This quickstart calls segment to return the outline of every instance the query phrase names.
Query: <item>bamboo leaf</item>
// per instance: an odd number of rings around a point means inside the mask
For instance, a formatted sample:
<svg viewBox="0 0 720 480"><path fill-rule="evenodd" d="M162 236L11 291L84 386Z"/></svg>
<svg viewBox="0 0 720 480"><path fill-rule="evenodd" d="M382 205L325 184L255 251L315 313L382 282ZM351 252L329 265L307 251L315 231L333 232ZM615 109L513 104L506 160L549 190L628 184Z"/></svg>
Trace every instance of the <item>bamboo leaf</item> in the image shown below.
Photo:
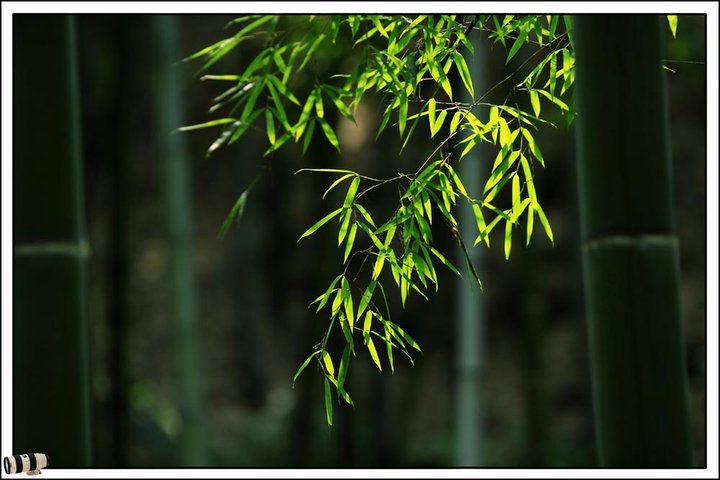
<svg viewBox="0 0 720 480"><path fill-rule="evenodd" d="M359 305L357 314L357 318L359 319L369 304L372 298L375 288L377 284L377 280L372 280L368 286L365 290L361 298Z"/></svg>
<svg viewBox="0 0 720 480"><path fill-rule="evenodd" d="M331 185L324 193L322 196L323 200L327 194L336 186L340 184L343 181L347 179L356 175L356 174L352 173L348 173L335 180Z"/></svg>
<svg viewBox="0 0 720 480"><path fill-rule="evenodd" d="M677 27L678 21L678 16L676 15L667 15L667 18L671 32L673 36L673 38L676 38Z"/></svg>
<svg viewBox="0 0 720 480"><path fill-rule="evenodd" d="M315 122L314 120L309 122L307 129L305 133L305 137L303 143L303 155L304 155L312 139L313 134L315 126Z"/></svg>
<svg viewBox="0 0 720 480"><path fill-rule="evenodd" d="M351 183L349 187L343 203L343 208L350 208L355 198L356 193L357 193L360 182L360 177L356 176Z"/></svg>
<svg viewBox="0 0 720 480"><path fill-rule="evenodd" d="M350 358L350 353L351 351L350 344L347 344L344 349L339 368L338 377L337 379L338 383L338 388L342 388L347 374ZM351 401L347 403L352 403Z"/></svg>
<svg viewBox="0 0 720 480"><path fill-rule="evenodd" d="M448 268L455 273L461 276L462 276L455 266L450 262L437 250L433 247L429 248L433 254Z"/></svg>
<svg viewBox="0 0 720 480"><path fill-rule="evenodd" d="M276 139L275 134L275 129L273 115L270 109L265 110L267 135L271 145L274 145Z"/></svg>
<svg viewBox="0 0 720 480"><path fill-rule="evenodd" d="M367 347L372 359L379 369L380 370L382 371L382 368L379 357L376 350L374 343L372 339L368 337L367 342Z"/></svg>
<svg viewBox="0 0 720 480"><path fill-rule="evenodd" d="M533 206L544 229L547 236L551 241L554 244L553 232L549 222L543 210L539 204L535 203Z"/></svg>
<svg viewBox="0 0 720 480"><path fill-rule="evenodd" d="M326 377L324 380L325 404L327 421L328 425L332 425L333 410L332 401L332 396L330 384L329 380Z"/></svg>
<svg viewBox="0 0 720 480"><path fill-rule="evenodd" d="M353 305L352 294L350 288L349 283L344 276L342 279L342 290L343 294L344 302L345 313L349 324L352 330L354 326L354 310Z"/></svg>
<svg viewBox="0 0 720 480"><path fill-rule="evenodd" d="M339 152L340 148L338 140L331 126L322 118L317 118L317 120L320 124L324 134L328 140Z"/></svg>
<svg viewBox="0 0 720 480"><path fill-rule="evenodd" d="M471 75L466 62L464 58L461 54L454 50L453 55L453 59L456 67L460 75L461 79L470 95L471 98L474 98L474 91L472 79Z"/></svg>
<svg viewBox="0 0 720 480"><path fill-rule="evenodd" d="M326 369L330 376L334 376L335 372L335 369L331 358L328 352L324 350L322 350L322 359Z"/></svg>
<svg viewBox="0 0 720 480"><path fill-rule="evenodd" d="M343 208L339 208L324 217L312 226L304 233L302 235L298 240L298 241L307 236L312 234L331 219L340 214L343 210Z"/></svg>
<svg viewBox="0 0 720 480"><path fill-rule="evenodd" d="M345 251L344 256L343 263L345 263L352 249L356 235L357 229L357 223L353 223L347 238Z"/></svg>
<svg viewBox="0 0 720 480"><path fill-rule="evenodd" d="M435 137L434 136L436 132L435 128L436 116L436 101L433 97L428 102L428 120L429 128L431 133L431 137Z"/></svg>
<svg viewBox="0 0 720 480"><path fill-rule="evenodd" d="M506 220L505 236L504 245L504 251L506 260L509 259L510 254L512 245L512 221Z"/></svg>
<svg viewBox="0 0 720 480"><path fill-rule="evenodd" d="M302 372L308 365L313 358L317 355L321 353L319 350L314 352L309 356L307 358L300 367L295 374L293 378L293 386L299 376Z"/></svg>
<svg viewBox="0 0 720 480"><path fill-rule="evenodd" d="M507 64L515 55L526 41L529 31L530 30L526 29L520 33L514 43L509 52L505 63Z"/></svg>
<svg viewBox="0 0 720 480"><path fill-rule="evenodd" d="M218 235L221 239L225 237L226 233L228 232L234 221L239 220L242 215L244 210L247 197L250 187L242 193L232 208L229 214L225 219L221 228Z"/></svg>
<svg viewBox="0 0 720 480"><path fill-rule="evenodd" d="M363 216L368 222L368 223L374 227L375 227L375 225L372 218L365 208L357 202L355 205L356 208Z"/></svg>
<svg viewBox="0 0 720 480"><path fill-rule="evenodd" d="M188 126L181 127L176 130L177 132L181 132L200 129L213 127L215 126L222 125L230 123L237 122L237 119L233 118L222 118L199 124Z"/></svg>
<svg viewBox="0 0 720 480"><path fill-rule="evenodd" d="M341 245L344 238L348 230L351 216L352 213L350 209L344 209L345 211L338 234L338 246Z"/></svg>
<svg viewBox="0 0 720 480"><path fill-rule="evenodd" d="M531 105L536 116L539 116L541 112L541 107L538 94L537 91L533 90L529 90L530 99L531 101Z"/></svg>

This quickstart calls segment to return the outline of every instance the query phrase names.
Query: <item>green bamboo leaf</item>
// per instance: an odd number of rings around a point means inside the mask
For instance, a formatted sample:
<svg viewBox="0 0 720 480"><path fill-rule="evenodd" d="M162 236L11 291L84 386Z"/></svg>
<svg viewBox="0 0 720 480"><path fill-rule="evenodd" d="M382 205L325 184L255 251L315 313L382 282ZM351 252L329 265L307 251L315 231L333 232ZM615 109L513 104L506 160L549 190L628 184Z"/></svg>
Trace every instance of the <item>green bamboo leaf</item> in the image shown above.
<svg viewBox="0 0 720 480"><path fill-rule="evenodd" d="M357 318L359 319L369 304L372 298L375 288L377 284L377 280L372 280L368 286L365 290L360 300L357 314Z"/></svg>
<svg viewBox="0 0 720 480"><path fill-rule="evenodd" d="M221 228L218 235L221 239L225 237L226 234L232 225L234 221L239 220L243 213L250 188L248 188L242 193L232 208L230 212L225 219Z"/></svg>
<svg viewBox="0 0 720 480"><path fill-rule="evenodd" d="M486 232L486 225L483 214L481 208L477 203L473 203L472 206L479 234L485 241L489 248L489 238Z"/></svg>
<svg viewBox="0 0 720 480"><path fill-rule="evenodd" d="M333 290L338 281L344 276L340 273L333 281L324 293L321 295L310 304L311 305L314 303L319 302L319 305L316 310L316 313L320 311L327 302L330 296L335 290Z"/></svg>
<svg viewBox="0 0 720 480"><path fill-rule="evenodd" d="M549 85L549 92L554 98L555 94L555 89L557 73L557 52L553 52L551 55L550 62Z"/></svg>
<svg viewBox="0 0 720 480"><path fill-rule="evenodd" d="M313 54L320 44L322 43L326 36L324 33L321 33L314 41L308 50L306 56L301 64L298 69L298 72L301 71L312 57Z"/></svg>
<svg viewBox="0 0 720 480"><path fill-rule="evenodd" d="M453 53L453 59L456 67L460 75L461 79L470 95L471 98L474 98L474 91L472 79L471 75L466 62L463 56L459 52L455 51Z"/></svg>
<svg viewBox="0 0 720 480"><path fill-rule="evenodd" d="M312 138L314 131L315 125L315 121L313 120L308 123L307 129L305 133L305 137L303 143L303 155L304 155L312 139Z"/></svg>
<svg viewBox="0 0 720 480"><path fill-rule="evenodd" d="M200 129L212 127L225 124L237 122L237 119L233 118L222 118L199 124L181 127L176 130L177 132L181 132Z"/></svg>
<svg viewBox="0 0 720 480"><path fill-rule="evenodd" d="M318 123L319 122L324 133L329 142L340 152L340 148L338 140L331 126L322 118L317 118Z"/></svg>
<svg viewBox="0 0 720 480"><path fill-rule="evenodd" d="M408 109L408 97L404 90L402 90L399 97L400 101L398 113L398 125L401 138L406 126L407 121Z"/></svg>
<svg viewBox="0 0 720 480"><path fill-rule="evenodd" d="M433 97L428 102L428 120L429 128L431 133L431 137L435 137L434 136L436 132L435 128L436 118L436 101Z"/></svg>
<svg viewBox="0 0 720 480"><path fill-rule="evenodd" d="M385 334L386 348L388 360L391 368L391 373L394 373L394 365L392 347L393 347L391 331L386 323L384 326Z"/></svg>
<svg viewBox="0 0 720 480"><path fill-rule="evenodd" d="M453 116L450 125L450 133L455 133L455 132L461 121L463 117L463 112L461 111L457 111Z"/></svg>
<svg viewBox="0 0 720 480"><path fill-rule="evenodd" d="M343 208L339 208L324 217L312 226L304 233L302 235L298 240L298 241L307 236L312 234L331 219L340 214L343 210Z"/></svg>
<svg viewBox="0 0 720 480"><path fill-rule="evenodd" d="M447 170L461 194L467 197L468 194L464 186L459 177L455 171L448 162L446 164L446 168Z"/></svg>
<svg viewBox="0 0 720 480"><path fill-rule="evenodd" d="M431 136L432 137L441 129L447 115L447 111L445 110L441 110L437 117L432 129Z"/></svg>
<svg viewBox="0 0 720 480"><path fill-rule="evenodd" d="M328 352L324 350L322 350L322 360L325 366L326 370L332 378L333 376L334 378L335 371L333 363L331 358Z"/></svg>
<svg viewBox="0 0 720 480"><path fill-rule="evenodd" d="M343 208L349 208L352 204L355 198L356 193L357 193L360 182L360 177L356 176L351 183L349 187L343 204Z"/></svg>
<svg viewBox="0 0 720 480"><path fill-rule="evenodd" d="M529 90L529 93L532 107L534 112L536 116L539 116L541 112L541 107L538 94L537 91L533 90Z"/></svg>
<svg viewBox="0 0 720 480"><path fill-rule="evenodd" d="M551 241L554 245L553 233L549 222L543 210L539 204L535 203L533 207L538 216L539 219L544 229L547 236Z"/></svg>
<svg viewBox="0 0 720 480"><path fill-rule="evenodd" d="M339 231L338 232L338 246L341 245L344 238L348 231L351 217L352 213L350 209L343 209L345 210Z"/></svg>
<svg viewBox="0 0 720 480"><path fill-rule="evenodd" d="M526 29L520 33L514 43L509 52L505 63L507 64L512 59L522 46L525 42L530 30Z"/></svg>
<svg viewBox="0 0 720 480"><path fill-rule="evenodd" d="M673 36L673 38L676 38L676 34L678 21L678 16L676 15L667 15L667 18L671 32Z"/></svg>
<svg viewBox="0 0 720 480"><path fill-rule="evenodd" d="M332 403L332 396L330 384L328 377L324 379L325 404L327 421L328 425L332 425L333 410Z"/></svg>
<svg viewBox="0 0 720 480"><path fill-rule="evenodd" d="M526 247L529 245L533 230L534 220L534 209L531 207L527 216L526 237Z"/></svg>
<svg viewBox="0 0 720 480"><path fill-rule="evenodd" d="M295 130L295 139L297 142L302 135L306 127L310 128L309 127L308 123L313 108L315 104L315 100L316 90L312 90L308 96L301 112L301 114L294 128Z"/></svg>
<svg viewBox="0 0 720 480"><path fill-rule="evenodd" d="M286 130L290 130L290 126L288 120L287 115L284 108L282 100L279 95L275 87L271 81L267 83L267 87L276 108L277 117L285 128Z"/></svg>
<svg viewBox="0 0 720 480"><path fill-rule="evenodd" d="M512 181L512 200L513 210L517 209L521 201L520 196L520 183L518 175L514 175Z"/></svg>
<svg viewBox="0 0 720 480"><path fill-rule="evenodd" d="M346 243L346 247L345 249L343 263L345 263L352 249L356 235L357 229L358 228L357 223L353 223L352 227L350 229Z"/></svg>
<svg viewBox="0 0 720 480"><path fill-rule="evenodd" d="M406 343L417 350L422 353L420 346L401 328L392 322L388 321L388 322L393 328L396 332L400 334Z"/></svg>
<svg viewBox="0 0 720 480"><path fill-rule="evenodd" d="M351 348L351 344L349 342L344 348L343 355L342 355L338 373L337 382L338 388L342 388L346 377L349 365Z"/></svg>
<svg viewBox="0 0 720 480"><path fill-rule="evenodd" d="M324 106L322 98L322 95L320 90L318 90L316 95L315 96L315 107L317 115L320 119L324 117Z"/></svg>
<svg viewBox="0 0 720 480"><path fill-rule="evenodd" d="M353 173L348 173L335 180L331 185L324 193L322 196L323 200L327 194L336 186L340 184L343 181L351 177L352 177L356 175Z"/></svg>
<svg viewBox="0 0 720 480"><path fill-rule="evenodd" d="M313 358L317 355L321 353L319 350L314 352L309 356L307 358L300 367L295 374L293 378L293 386L294 388L294 384L299 376L302 372L308 365Z"/></svg>
<svg viewBox="0 0 720 480"><path fill-rule="evenodd" d="M374 343L372 339L368 337L367 342L367 347L372 359L379 369L380 370L382 371L382 368L379 357L376 350Z"/></svg>
<svg viewBox="0 0 720 480"><path fill-rule="evenodd" d="M352 294L350 288L349 283L345 277L343 276L341 286L342 284L342 293L344 301L345 314L351 329L354 327L354 310L353 305Z"/></svg>
<svg viewBox="0 0 720 480"><path fill-rule="evenodd" d="M506 222L505 234L504 247L504 251L506 260L509 259L510 254L512 245L512 222L508 220Z"/></svg>
<svg viewBox="0 0 720 480"><path fill-rule="evenodd" d="M448 268L455 273L461 276L462 276L455 266L450 262L437 250L433 247L429 248L433 254Z"/></svg>
<svg viewBox="0 0 720 480"><path fill-rule="evenodd" d="M276 139L275 135L275 131L273 115L270 109L265 110L267 134L269 140L271 145L274 145Z"/></svg>
<svg viewBox="0 0 720 480"><path fill-rule="evenodd" d="M365 343L367 343L367 339L369 338L369 334L371 330L373 313L372 311L368 310L365 316L365 319L363 325L363 334L365 339Z"/></svg>
<svg viewBox="0 0 720 480"><path fill-rule="evenodd" d="M364 207L358 203L356 203L355 206L356 208L363 216L368 222L368 223L374 227L375 227L374 221L370 215Z"/></svg>

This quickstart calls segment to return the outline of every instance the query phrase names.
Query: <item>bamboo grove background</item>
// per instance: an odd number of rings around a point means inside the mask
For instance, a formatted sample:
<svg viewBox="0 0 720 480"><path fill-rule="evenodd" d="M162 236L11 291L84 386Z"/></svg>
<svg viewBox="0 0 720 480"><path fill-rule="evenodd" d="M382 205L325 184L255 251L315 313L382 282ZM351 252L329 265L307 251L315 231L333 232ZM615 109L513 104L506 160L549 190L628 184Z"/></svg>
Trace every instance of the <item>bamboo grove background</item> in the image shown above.
<svg viewBox="0 0 720 480"><path fill-rule="evenodd" d="M335 117L343 158L323 142L313 141L304 160L293 148L280 150L269 160L262 160L264 132L250 132L241 142L203 159L215 132L169 133L204 117L215 87L193 79L193 67L175 62L218 39L231 16L160 16L80 15L75 20L79 90L83 172L80 185L56 191L52 202L84 195L78 226L65 239L63 229L32 240L89 240L90 257L61 259L87 284L87 330L68 331L66 336L79 345L89 336L88 358L77 357L90 374L90 444L76 466L141 467L189 465L236 467L437 467L454 465L588 467L597 465L583 291L574 132L561 127L536 134L548 165L535 179L555 234L555 246L539 240L505 260L500 249L476 247L485 294L467 294L448 271L440 274L441 290L427 303L418 297L394 308L403 327L424 347L414 367L397 359L394 374L376 372L371 362L358 362L351 373L356 409L336 408L333 428L326 427L321 380L306 374L292 388L292 376L322 327L306 304L324 289L338 262L332 235L318 233L313 242L295 243L300 233L326 210L321 178L292 174L305 166L372 171L389 177L429 151L431 144L415 141L398 160L399 141L390 134L373 141L382 110L380 103L363 102L357 112L358 126ZM705 66L697 63L668 63L667 79L671 134L675 220L679 242L681 303L689 383L694 466L705 465L706 118ZM668 41L664 58L693 62L705 60L705 18L681 15L677 39ZM470 64L476 84L488 89L506 75L503 50L482 39ZM36 307L59 293L17 275L22 263L15 254L15 309ZM261 170L270 170L249 196L241 221L220 241L217 233L230 207ZM218 65L219 73L231 73L255 56L251 44ZM314 69L334 73L346 60L339 48L327 51ZM36 218L45 202L24 202L15 194L15 219ZM26 60L36 67L63 57L35 50ZM454 238L436 228L439 245L452 252ZM15 21L15 29L32 27L41 17ZM16 407L38 392L15 392ZM57 445L65 441L61 430L47 429ZM29 126L21 139L39 147ZM15 238L23 237L24 222L16 220ZM462 172L468 179L486 174L481 170ZM520 54L507 68L523 63ZM493 92L500 100L507 92Z"/></svg>

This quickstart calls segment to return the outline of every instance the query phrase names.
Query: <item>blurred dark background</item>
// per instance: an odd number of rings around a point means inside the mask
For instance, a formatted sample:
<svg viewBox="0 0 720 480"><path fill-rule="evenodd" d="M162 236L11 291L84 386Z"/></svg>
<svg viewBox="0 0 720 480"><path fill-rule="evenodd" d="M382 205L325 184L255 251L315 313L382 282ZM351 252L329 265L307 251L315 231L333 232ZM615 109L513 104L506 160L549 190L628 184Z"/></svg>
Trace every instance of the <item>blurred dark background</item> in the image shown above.
<svg viewBox="0 0 720 480"><path fill-rule="evenodd" d="M317 133L304 158L298 146L288 144L269 158L261 157L268 144L264 132L249 131L241 140L205 159L205 152L219 132L213 129L184 133L190 185L188 204L198 331L187 340L197 345L202 434L182 441L184 398L177 393L183 374L173 345L178 335L169 305L170 244L164 228L157 129L152 127L153 83L158 69L177 69L184 80L176 127L207 121L211 99L222 92L221 86L193 77L201 63L159 64L152 53L155 39L149 16L85 15L78 16L88 232L92 247L90 311L92 358L94 460L97 467L144 467L181 465L189 449L198 450L197 462L213 467L443 467L455 464L456 286L452 272L439 270L440 290L427 301L412 295L405 308L391 304L395 319L424 348L413 366L398 355L394 374L377 371L366 353L359 353L347 382L356 407L336 407L334 427L326 426L321 375L309 368L292 388L292 376L322 333L327 318L306 307L340 270L341 256L330 228L296 244L298 236L340 200L320 197L333 177L292 173L303 167L351 168L371 176L390 176L408 170L433 149L423 130L400 156L395 129L374 139L384 107L379 98L366 97L357 111L357 126L329 111L343 148L342 157ZM479 273L484 283L482 394L482 458L485 466L584 467L595 466L592 412L582 293L573 133L558 115L558 129L548 128L536 135L547 165L535 179L539 195L555 232L555 247L538 232L528 249L516 240L510 260L506 262L498 238L486 253ZM677 40L668 35L667 59L691 63L667 62L674 166L676 215L681 248L682 290L696 465L705 465L706 140L705 18L680 16ZM231 34L224 25L234 17L222 15L187 15L177 17L179 37L175 62ZM266 172L249 196L243 216L223 240L217 238L221 224L237 198L260 172ZM491 86L523 62L522 55L505 67L505 51L500 44L491 46L485 73ZM210 73L238 73L262 46L248 42L214 66ZM313 69L330 74L344 69L357 52L343 53L343 40L323 53ZM367 198L372 212L389 212L398 194L390 189ZM433 229L442 251L457 257L452 238L439 222ZM495 92L501 101L508 90Z"/></svg>

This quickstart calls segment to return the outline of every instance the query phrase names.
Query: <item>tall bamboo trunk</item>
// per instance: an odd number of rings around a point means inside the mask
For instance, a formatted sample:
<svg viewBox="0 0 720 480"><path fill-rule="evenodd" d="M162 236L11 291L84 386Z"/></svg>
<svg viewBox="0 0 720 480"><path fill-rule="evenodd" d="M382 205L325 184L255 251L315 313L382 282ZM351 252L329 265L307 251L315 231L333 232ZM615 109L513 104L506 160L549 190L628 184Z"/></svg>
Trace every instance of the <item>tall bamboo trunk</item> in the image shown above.
<svg viewBox="0 0 720 480"><path fill-rule="evenodd" d="M88 350L89 346L86 300L88 246L85 230L81 151L80 146L80 117L74 17L62 15L15 15L13 23L14 93L13 145L14 149L13 208L14 257L13 264L13 453L41 452L48 454L53 467L67 468L91 466L90 400Z"/></svg>
<svg viewBox="0 0 720 480"><path fill-rule="evenodd" d="M481 383L481 375L485 346L485 299L474 279L466 277L456 280L456 374L454 419L455 423L455 456L453 461L455 466L481 466L484 460L482 417L484 410ZM488 159L483 145L479 145L464 158L459 168L464 182L471 194L481 193L487 173L483 162ZM478 97L489 89L486 71L489 64L488 53L479 32L473 32L471 39L474 49L474 55L470 56L468 66L471 72L474 89ZM459 207L458 225L466 246L471 247L477 235L476 220L470 204L462 203ZM483 244L469 249L467 253L481 276L483 271L481 265L484 255ZM456 264L462 266L466 262L464 253L460 252ZM465 99L471 102L475 99Z"/></svg>
<svg viewBox="0 0 720 480"><path fill-rule="evenodd" d="M159 166L159 177L162 206L169 251L169 268L167 280L170 318L174 347L176 401L182 420L182 429L179 440L179 463L185 466L200 466L206 463L203 410L203 388L197 304L193 262L191 185L189 177L188 156L184 136L170 133L183 124L183 95L180 72L172 65L180 59L177 17L170 15L155 15L150 18L150 23L153 53L151 61L154 68L153 83L153 114Z"/></svg>
<svg viewBox="0 0 720 480"><path fill-rule="evenodd" d="M660 20L657 16L643 15L604 16L594 15L574 17L577 75L576 92L578 118L579 185L587 314L588 318L591 366L599 458L601 465L617 467L687 467L691 465L691 452L688 399L680 305L678 240L675 232L672 206L671 171L666 90L661 61L664 44Z"/></svg>

